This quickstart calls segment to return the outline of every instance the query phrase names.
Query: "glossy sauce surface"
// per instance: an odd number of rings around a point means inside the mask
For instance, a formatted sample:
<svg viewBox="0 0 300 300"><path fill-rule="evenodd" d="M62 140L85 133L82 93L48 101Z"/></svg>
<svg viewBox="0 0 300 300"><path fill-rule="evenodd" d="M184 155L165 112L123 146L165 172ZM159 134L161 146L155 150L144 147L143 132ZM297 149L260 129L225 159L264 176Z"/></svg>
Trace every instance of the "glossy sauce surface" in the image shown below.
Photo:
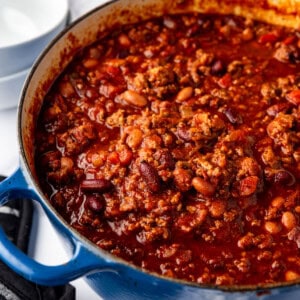
<svg viewBox="0 0 300 300"><path fill-rule="evenodd" d="M187 14L174 16L166 16L117 30L81 51L54 84L45 99L36 130L36 166L43 189L55 207L73 227L100 247L141 267L164 275L200 283L221 285L269 283L293 280L300 277L300 130L300 49L299 32L230 16Z"/></svg>

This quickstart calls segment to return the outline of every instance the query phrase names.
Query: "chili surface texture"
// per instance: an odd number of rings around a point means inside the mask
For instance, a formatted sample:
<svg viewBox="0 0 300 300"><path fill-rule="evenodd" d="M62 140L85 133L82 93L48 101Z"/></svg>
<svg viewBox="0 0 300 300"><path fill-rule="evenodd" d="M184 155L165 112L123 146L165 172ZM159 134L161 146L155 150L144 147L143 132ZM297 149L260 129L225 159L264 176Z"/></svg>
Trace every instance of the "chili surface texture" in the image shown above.
<svg viewBox="0 0 300 300"><path fill-rule="evenodd" d="M43 189L56 209L74 228L100 247L138 266L167 276L200 283L221 285L269 283L294 280L300 277L300 73L300 33L294 30L270 25L234 16L185 14L176 16L168 15L115 30L104 38L81 50L57 80L45 98L38 122L36 134L36 166Z"/></svg>

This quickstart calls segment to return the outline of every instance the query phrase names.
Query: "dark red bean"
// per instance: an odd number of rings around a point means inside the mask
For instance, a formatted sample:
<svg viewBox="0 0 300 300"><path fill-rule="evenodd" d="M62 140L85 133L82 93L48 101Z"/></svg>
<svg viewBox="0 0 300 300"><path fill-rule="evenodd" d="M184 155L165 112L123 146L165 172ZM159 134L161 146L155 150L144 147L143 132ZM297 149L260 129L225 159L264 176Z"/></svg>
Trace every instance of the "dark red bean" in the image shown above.
<svg viewBox="0 0 300 300"><path fill-rule="evenodd" d="M291 104L287 103L277 103L279 104L275 104L269 107L266 111L268 115L274 117L280 112L286 112L291 108Z"/></svg>
<svg viewBox="0 0 300 300"><path fill-rule="evenodd" d="M276 172L274 179L274 182L282 184L286 184L286 185L290 186L294 184L296 180L293 174L286 170L283 169Z"/></svg>
<svg viewBox="0 0 300 300"><path fill-rule="evenodd" d="M161 185L161 181L157 171L154 167L147 162L146 161L142 161L139 167L139 170L142 177L147 184L149 188L152 192L158 192L160 189Z"/></svg>
<svg viewBox="0 0 300 300"><path fill-rule="evenodd" d="M95 212L99 212L103 210L104 206L104 199L102 195L98 194L96 194L91 195L87 195L86 202L87 207L93 211Z"/></svg>
<svg viewBox="0 0 300 300"><path fill-rule="evenodd" d="M85 179L87 180L83 180L80 185L81 190L85 192L99 192L101 193L110 191L113 187L112 183L108 180L104 179Z"/></svg>
<svg viewBox="0 0 300 300"><path fill-rule="evenodd" d="M224 64L221 60L217 60L212 64L211 69L211 74L217 76L221 76L225 74L226 70L226 68Z"/></svg>
<svg viewBox="0 0 300 300"><path fill-rule="evenodd" d="M169 169L174 169L175 165L175 162L173 158L171 153L166 149L160 149L159 151L158 149L154 155L155 160L159 161L161 167Z"/></svg>
<svg viewBox="0 0 300 300"><path fill-rule="evenodd" d="M232 124L242 124L243 122L241 115L236 112L236 111L231 108L225 108L223 112L224 114L227 118Z"/></svg>

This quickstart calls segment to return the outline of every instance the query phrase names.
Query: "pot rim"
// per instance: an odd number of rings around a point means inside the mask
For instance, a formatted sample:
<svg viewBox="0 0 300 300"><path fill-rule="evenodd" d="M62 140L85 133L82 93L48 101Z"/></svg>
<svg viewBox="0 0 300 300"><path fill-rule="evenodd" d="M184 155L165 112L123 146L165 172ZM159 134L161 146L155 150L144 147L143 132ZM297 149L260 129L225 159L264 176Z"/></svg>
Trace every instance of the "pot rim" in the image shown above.
<svg viewBox="0 0 300 300"><path fill-rule="evenodd" d="M18 142L21 160L21 168L23 173L25 169L26 176L29 176L30 182L47 208L51 213L64 227L72 235L76 237L76 241L84 245L96 255L101 257L107 260L111 263L135 270L137 272L141 272L145 275L149 275L156 279L164 280L168 282L195 288L215 291L232 293L245 292L256 292L257 295L264 295L272 292L272 290L280 288L296 288L300 287L300 279L284 282L261 284L225 285L203 284L175 278L171 278L152 272L130 263L122 258L118 257L99 247L81 234L68 223L64 219L55 209L43 193L33 175L26 156L22 140L22 135L23 137L21 122L23 114L23 106L26 99L26 94L32 80L33 75L40 66L41 62L48 53L64 35L70 32L75 27L87 18L106 7L121 1L123 0L110 0L110 1L102 4L87 12L65 27L44 49L34 63L29 74L26 79L20 96L17 118L17 126Z"/></svg>

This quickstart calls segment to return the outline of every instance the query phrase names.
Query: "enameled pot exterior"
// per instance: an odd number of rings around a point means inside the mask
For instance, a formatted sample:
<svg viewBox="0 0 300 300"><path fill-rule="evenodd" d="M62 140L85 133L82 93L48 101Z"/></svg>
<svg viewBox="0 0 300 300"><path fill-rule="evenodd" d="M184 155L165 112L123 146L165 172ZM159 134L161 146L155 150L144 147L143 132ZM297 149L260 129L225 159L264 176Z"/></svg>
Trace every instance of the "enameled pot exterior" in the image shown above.
<svg viewBox="0 0 300 300"><path fill-rule="evenodd" d="M289 26L299 26L300 22L296 12L300 9L299 1L285 1L290 6L285 6L280 2L275 8L272 1L265 1L264 9L255 7L252 0L246 1L222 1L217 2L205 0L192 1L118 0L100 7L78 20L53 41L44 51L34 66L26 82L21 99L18 118L18 130L20 150L20 169L8 179L0 184L0 202L4 203L10 199L20 196L38 201L59 233L63 237L64 243L71 253L71 257L68 263L62 265L49 267L36 262L22 253L8 241L4 234L0 230L0 258L17 272L28 279L40 284L53 285L65 283L81 276L85 276L92 288L105 299L266 299L272 296L272 300L287 297L294 299L299 299L299 281L289 285L262 287L255 286L239 287L224 287L202 286L189 283L160 277L135 267L97 247L74 230L63 219L53 208L40 189L34 167L34 131L37 117L44 97L51 84L69 62L77 51L102 36L103 32L107 29L160 15L166 12L174 13L192 11L234 13L240 15L254 17ZM276 18L279 13L281 18Z"/></svg>

